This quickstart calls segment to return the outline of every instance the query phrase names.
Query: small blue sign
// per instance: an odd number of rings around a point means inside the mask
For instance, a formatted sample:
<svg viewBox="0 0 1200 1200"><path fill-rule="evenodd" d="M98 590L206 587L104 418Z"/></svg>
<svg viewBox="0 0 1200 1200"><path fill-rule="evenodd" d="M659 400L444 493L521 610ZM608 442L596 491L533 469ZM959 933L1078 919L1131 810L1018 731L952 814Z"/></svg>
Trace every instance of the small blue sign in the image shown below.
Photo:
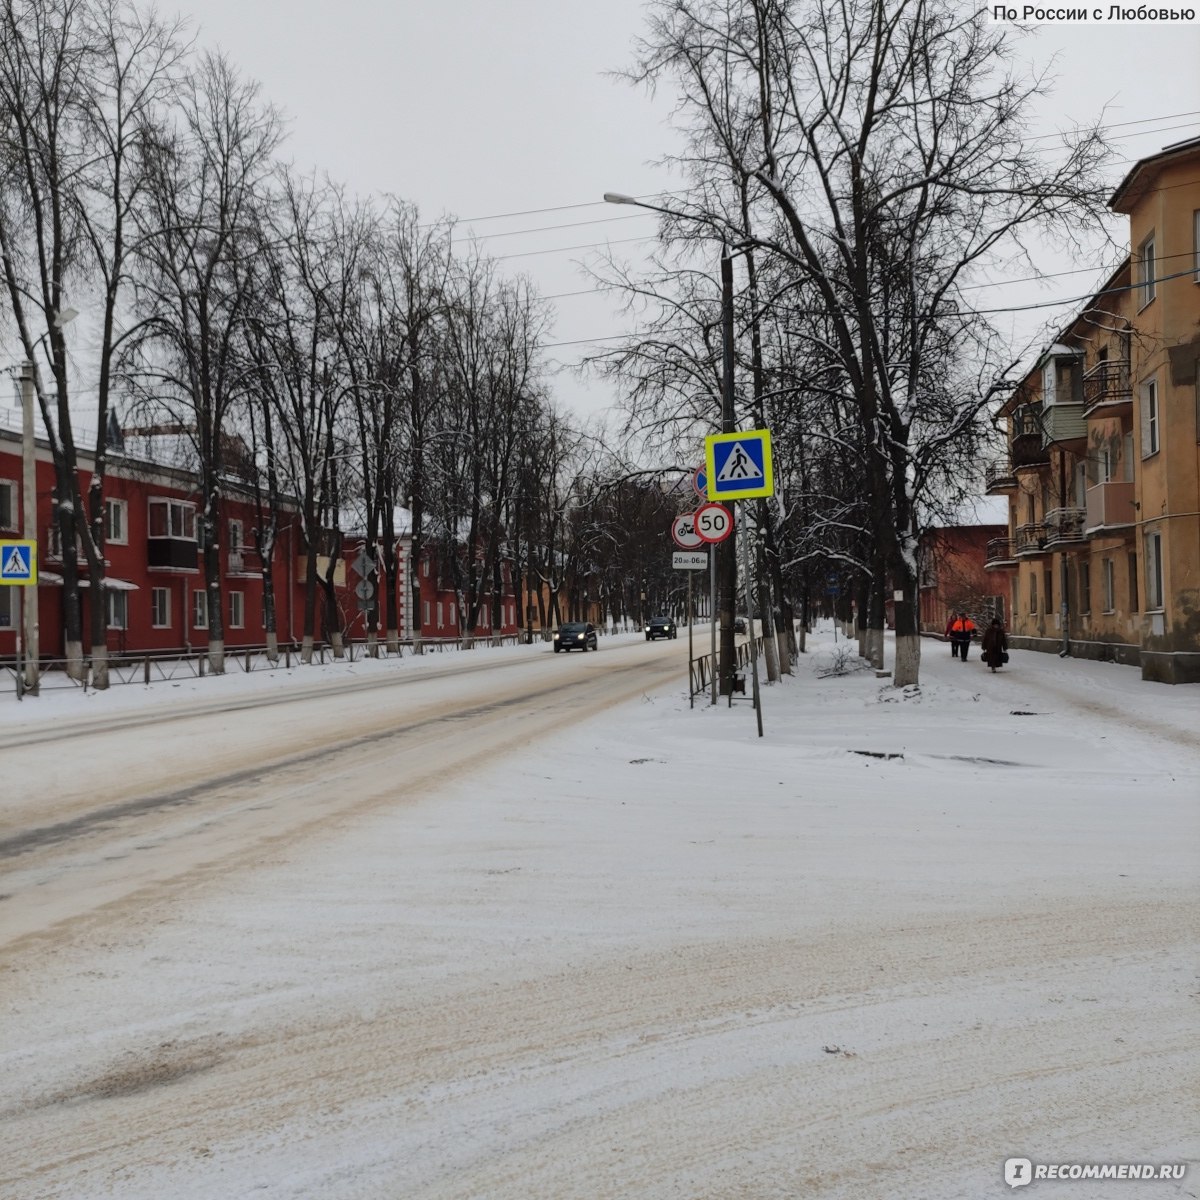
<svg viewBox="0 0 1200 1200"><path fill-rule="evenodd" d="M19 541L0 541L0 584L9 585L32 585L37 583L36 542L21 540Z"/></svg>

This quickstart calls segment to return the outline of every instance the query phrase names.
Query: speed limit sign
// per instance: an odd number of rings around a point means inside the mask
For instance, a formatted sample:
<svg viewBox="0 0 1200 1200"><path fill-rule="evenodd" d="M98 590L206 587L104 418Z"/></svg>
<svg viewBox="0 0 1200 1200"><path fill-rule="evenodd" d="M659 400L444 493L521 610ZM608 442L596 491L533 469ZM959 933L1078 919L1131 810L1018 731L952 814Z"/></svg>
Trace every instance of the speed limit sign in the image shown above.
<svg viewBox="0 0 1200 1200"><path fill-rule="evenodd" d="M694 515L695 531L702 540L709 543L718 543L728 537L733 527L733 518L729 509L718 503L708 503L700 507Z"/></svg>
<svg viewBox="0 0 1200 1200"><path fill-rule="evenodd" d="M674 541L681 549L690 550L698 549L703 544L705 539L700 536L695 527L695 514L690 513L677 516L672 523L671 534Z"/></svg>

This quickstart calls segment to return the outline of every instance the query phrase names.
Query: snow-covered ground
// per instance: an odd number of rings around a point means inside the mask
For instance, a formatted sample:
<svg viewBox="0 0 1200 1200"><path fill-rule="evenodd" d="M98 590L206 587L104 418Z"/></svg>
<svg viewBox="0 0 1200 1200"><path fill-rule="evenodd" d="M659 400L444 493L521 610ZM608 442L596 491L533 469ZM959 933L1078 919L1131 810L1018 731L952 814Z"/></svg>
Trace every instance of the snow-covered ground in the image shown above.
<svg viewBox="0 0 1200 1200"><path fill-rule="evenodd" d="M0 1110L10 1131L0 1179L5 1200L51 1197L480 1200L899 1198L942 1200L1007 1195L1001 1164L1015 1154L1040 1162L1198 1162L1197 883L1200 842L1200 690L1143 683L1133 669L1019 652L999 675L926 642L920 689L900 693L869 671L819 678L836 653L829 632L814 640L795 677L765 691L762 741L748 702L690 709L682 688L652 693L409 801L360 813L315 843L288 843L255 865L108 923L102 913L53 957L22 946L6 972ZM104 697L47 696L23 706L21 730L148 705L206 706L219 689L312 687L314 679L446 666L432 662L370 663L192 683L116 690ZM1083 1199L1200 1196L1200 1165L1179 1182L1037 1182L1031 1192ZM636 638L608 639L601 650L634 653ZM468 652L504 657L546 652L534 647ZM256 707L265 734L286 716Z"/></svg>

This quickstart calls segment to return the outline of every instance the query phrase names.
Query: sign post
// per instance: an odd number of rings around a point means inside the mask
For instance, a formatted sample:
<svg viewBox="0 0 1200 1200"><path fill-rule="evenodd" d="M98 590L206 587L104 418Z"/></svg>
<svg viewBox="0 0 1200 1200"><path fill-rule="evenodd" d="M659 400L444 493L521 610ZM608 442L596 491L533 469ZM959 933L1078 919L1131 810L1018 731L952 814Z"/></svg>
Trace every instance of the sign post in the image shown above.
<svg viewBox="0 0 1200 1200"><path fill-rule="evenodd" d="M31 667L30 654L36 651L36 641L31 648L28 633L31 607L36 605L36 593L33 600L26 596L24 589L36 586L38 581L37 542L31 539L18 540L0 540L0 586L17 587L16 640L16 692L18 700L22 700L26 689L36 694L37 686L36 662Z"/></svg>

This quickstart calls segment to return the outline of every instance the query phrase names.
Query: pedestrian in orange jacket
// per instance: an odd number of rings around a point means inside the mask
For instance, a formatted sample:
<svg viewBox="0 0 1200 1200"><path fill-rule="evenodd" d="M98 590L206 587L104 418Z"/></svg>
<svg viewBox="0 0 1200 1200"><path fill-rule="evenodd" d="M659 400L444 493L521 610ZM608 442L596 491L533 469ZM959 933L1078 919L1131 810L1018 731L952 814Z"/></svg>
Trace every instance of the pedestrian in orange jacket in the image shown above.
<svg viewBox="0 0 1200 1200"><path fill-rule="evenodd" d="M961 612L950 622L948 627L952 650L952 657L960 658L963 662L967 661L971 641L976 631L976 626L965 612Z"/></svg>

